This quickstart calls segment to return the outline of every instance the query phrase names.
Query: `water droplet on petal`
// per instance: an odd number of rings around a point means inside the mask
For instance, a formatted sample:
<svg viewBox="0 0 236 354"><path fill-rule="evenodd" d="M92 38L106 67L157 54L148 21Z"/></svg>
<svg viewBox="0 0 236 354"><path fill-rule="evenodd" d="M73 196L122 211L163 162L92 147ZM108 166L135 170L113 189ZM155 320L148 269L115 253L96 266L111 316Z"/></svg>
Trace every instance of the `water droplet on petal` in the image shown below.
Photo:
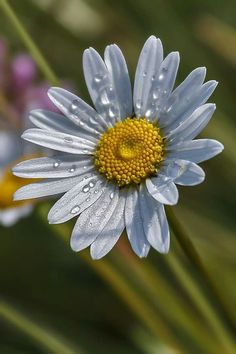
<svg viewBox="0 0 236 354"><path fill-rule="evenodd" d="M75 164L74 166L73 164L69 170L70 174L71 173L75 172L76 168Z"/></svg>
<svg viewBox="0 0 236 354"><path fill-rule="evenodd" d="M162 81L164 79L164 75L162 74L160 74L158 78L159 81Z"/></svg>
<svg viewBox="0 0 236 354"><path fill-rule="evenodd" d="M78 113L77 112L79 108L80 103L79 102L76 98L75 100L73 100L71 104L69 109L72 114Z"/></svg>
<svg viewBox="0 0 236 354"><path fill-rule="evenodd" d="M89 185L85 185L82 189L82 190L84 193L88 193L90 189Z"/></svg>
<svg viewBox="0 0 236 354"><path fill-rule="evenodd" d="M108 111L108 113L110 118L114 118L115 116L115 112L114 108L110 107Z"/></svg>
<svg viewBox="0 0 236 354"><path fill-rule="evenodd" d="M85 200L88 202L92 199L90 197Z"/></svg>
<svg viewBox="0 0 236 354"><path fill-rule="evenodd" d="M101 82L106 76L106 75L99 73L95 75L94 78L95 83L97 83L97 84Z"/></svg>
<svg viewBox="0 0 236 354"><path fill-rule="evenodd" d="M159 91L160 90L156 89L154 90L152 96L153 94L153 99L156 100L158 99L159 95Z"/></svg>
<svg viewBox="0 0 236 354"><path fill-rule="evenodd" d="M136 108L139 109L140 109L142 105L141 100L137 100L136 103Z"/></svg>
<svg viewBox="0 0 236 354"><path fill-rule="evenodd" d="M153 113L154 112L150 109L148 110L147 111L145 114L146 117L149 118L150 118L150 117Z"/></svg>
<svg viewBox="0 0 236 354"><path fill-rule="evenodd" d="M110 193L110 199L113 199L114 197L114 193L112 193L114 192Z"/></svg>
<svg viewBox="0 0 236 354"><path fill-rule="evenodd" d="M100 96L101 102L103 105L109 105L110 103L109 96L108 98L107 92L105 89L101 94Z"/></svg>
<svg viewBox="0 0 236 354"><path fill-rule="evenodd" d="M97 194L99 191L96 189L94 192L94 194Z"/></svg>
<svg viewBox="0 0 236 354"><path fill-rule="evenodd" d="M155 75L153 75L151 79L151 81L154 81L155 79Z"/></svg>
<svg viewBox="0 0 236 354"><path fill-rule="evenodd" d="M95 183L91 181L89 184L89 187L92 188L93 188L95 184L93 184Z"/></svg>
<svg viewBox="0 0 236 354"><path fill-rule="evenodd" d="M145 72L147 71L143 72L143 77L146 77L147 76L147 72Z"/></svg>
<svg viewBox="0 0 236 354"><path fill-rule="evenodd" d="M76 214L80 211L80 207L77 205L73 207L70 212L72 214Z"/></svg>
<svg viewBox="0 0 236 354"><path fill-rule="evenodd" d="M61 162L59 161L61 160L56 160L53 164L53 165L54 168L58 168L59 167Z"/></svg>

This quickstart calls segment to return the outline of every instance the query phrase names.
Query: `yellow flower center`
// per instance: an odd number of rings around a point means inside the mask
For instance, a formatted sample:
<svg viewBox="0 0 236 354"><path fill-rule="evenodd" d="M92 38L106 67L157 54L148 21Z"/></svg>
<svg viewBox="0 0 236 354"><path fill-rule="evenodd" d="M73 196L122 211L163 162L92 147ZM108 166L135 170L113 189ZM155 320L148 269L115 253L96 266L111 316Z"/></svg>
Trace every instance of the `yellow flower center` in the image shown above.
<svg viewBox="0 0 236 354"><path fill-rule="evenodd" d="M97 147L95 155L95 164L99 171L101 173L109 180L113 180L120 186L127 185L133 183L139 184L144 179L158 171L159 166L164 158L164 143L163 138L160 133L160 129L151 123L145 118L126 118L124 121L116 123L114 127L107 130L102 136Z"/></svg>
<svg viewBox="0 0 236 354"><path fill-rule="evenodd" d="M26 200L28 201L13 201L13 195L17 189L33 181L35 182L35 180L20 178L13 175L11 169L14 164L9 166L4 170L2 175L0 175L0 209L4 209L18 207L29 203L33 201Z"/></svg>

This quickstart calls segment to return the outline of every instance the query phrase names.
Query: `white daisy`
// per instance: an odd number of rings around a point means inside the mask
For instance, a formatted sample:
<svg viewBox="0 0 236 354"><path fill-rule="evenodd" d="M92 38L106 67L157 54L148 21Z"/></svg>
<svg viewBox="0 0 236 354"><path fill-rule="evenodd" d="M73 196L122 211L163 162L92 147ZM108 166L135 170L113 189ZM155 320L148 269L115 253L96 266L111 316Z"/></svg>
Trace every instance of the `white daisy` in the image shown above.
<svg viewBox="0 0 236 354"><path fill-rule="evenodd" d="M146 41L140 56L135 76L133 97L126 63L121 51L115 44L106 47L104 61L92 47L84 51L83 62L85 79L95 110L75 95L61 88L51 88L48 93L51 100L64 115L41 110L33 110L29 116L37 128L27 130L23 135L24 139L39 145L58 151L53 157L38 158L20 163L13 170L15 175L26 178L46 178L46 180L25 186L15 193L15 200L40 197L64 193L51 209L48 216L50 223L58 224L79 216L72 233L71 246L75 252L90 246L91 256L95 259L101 258L111 250L125 228L133 251L140 257L146 257L151 246L163 254L169 251L169 230L164 208L164 204L175 205L178 200L178 191L176 185L195 185L201 183L205 176L204 171L196 164L214 156L221 152L224 147L219 142L209 139L194 139L208 123L215 109L215 104L205 104L217 85L216 80L204 83L206 68L196 68L178 87L173 90L179 63L179 52L172 52L163 59L163 48L160 40L152 36Z"/></svg>

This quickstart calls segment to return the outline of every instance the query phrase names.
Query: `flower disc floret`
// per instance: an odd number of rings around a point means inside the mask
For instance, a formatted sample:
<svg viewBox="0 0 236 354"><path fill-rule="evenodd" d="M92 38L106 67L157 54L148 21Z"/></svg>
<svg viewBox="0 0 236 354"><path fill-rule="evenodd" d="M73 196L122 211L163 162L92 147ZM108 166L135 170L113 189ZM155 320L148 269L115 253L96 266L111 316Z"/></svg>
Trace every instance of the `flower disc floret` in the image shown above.
<svg viewBox="0 0 236 354"><path fill-rule="evenodd" d="M158 127L151 123L145 118L126 118L124 121L116 123L113 128L109 128L102 136L97 147L95 155L95 164L100 173L102 173L109 180L115 181L120 186L128 185L132 183L138 184L144 179L152 175L157 172L160 164L163 160L164 156L164 142Z"/></svg>

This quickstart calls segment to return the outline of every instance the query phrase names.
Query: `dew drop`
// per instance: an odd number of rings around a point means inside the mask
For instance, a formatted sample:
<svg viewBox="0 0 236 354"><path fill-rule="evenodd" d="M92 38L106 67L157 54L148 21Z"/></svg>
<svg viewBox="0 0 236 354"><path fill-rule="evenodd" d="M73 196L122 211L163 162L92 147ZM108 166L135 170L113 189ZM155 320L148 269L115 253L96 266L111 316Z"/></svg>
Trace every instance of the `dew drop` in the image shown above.
<svg viewBox="0 0 236 354"><path fill-rule="evenodd" d="M93 188L95 184L93 184L95 183L91 181L89 184L89 187L92 188Z"/></svg>
<svg viewBox="0 0 236 354"><path fill-rule="evenodd" d="M76 214L80 211L80 207L77 205L73 207L70 212L72 214Z"/></svg>
<svg viewBox="0 0 236 354"><path fill-rule="evenodd" d="M115 117L115 113L114 108L110 107L108 111L109 116L110 118L114 118Z"/></svg>
<svg viewBox="0 0 236 354"><path fill-rule="evenodd" d="M161 81L164 79L164 75L162 74L160 74L158 78L160 82Z"/></svg>
<svg viewBox="0 0 236 354"><path fill-rule="evenodd" d="M60 160L56 160L53 164L54 169L55 168L58 168L60 165Z"/></svg>
<svg viewBox="0 0 236 354"><path fill-rule="evenodd" d="M76 98L75 100L73 100L71 104L69 109L72 114L78 113L77 112L79 108L79 102Z"/></svg>
<svg viewBox="0 0 236 354"><path fill-rule="evenodd" d="M82 189L82 190L84 193L88 193L90 189L89 185L85 185Z"/></svg>
<svg viewBox="0 0 236 354"><path fill-rule="evenodd" d="M106 76L106 75L99 73L96 75L95 75L94 79L95 83L99 84Z"/></svg>
<svg viewBox="0 0 236 354"><path fill-rule="evenodd" d="M153 75L151 79L151 81L154 81L155 79L155 75Z"/></svg>
<svg viewBox="0 0 236 354"><path fill-rule="evenodd" d="M153 113L154 112L150 109L148 110L147 111L145 115L148 119Z"/></svg>
<svg viewBox="0 0 236 354"><path fill-rule="evenodd" d="M73 139L69 136L68 136L64 138L64 142L68 144L73 144Z"/></svg>
<svg viewBox="0 0 236 354"><path fill-rule="evenodd" d="M90 197L85 200L88 202L92 199Z"/></svg>
<svg viewBox="0 0 236 354"><path fill-rule="evenodd" d="M147 72L145 72L147 71L143 72L143 77L146 77L147 76Z"/></svg>
<svg viewBox="0 0 236 354"><path fill-rule="evenodd" d="M83 149L83 153L85 154L89 153L88 149Z"/></svg>
<svg viewBox="0 0 236 354"><path fill-rule="evenodd" d="M76 166L74 165L73 164L69 170L70 173L74 173L76 169Z"/></svg>
<svg viewBox="0 0 236 354"><path fill-rule="evenodd" d="M109 96L108 98L107 91L105 90L101 93L100 100L101 98L101 103L104 105L109 105L110 103Z"/></svg>
<svg viewBox="0 0 236 354"><path fill-rule="evenodd" d="M139 109L140 109L142 105L141 100L137 100L136 103L136 108Z"/></svg>
<svg viewBox="0 0 236 354"><path fill-rule="evenodd" d="M110 193L110 199L113 199L114 197L114 193L112 193L114 192Z"/></svg>
<svg viewBox="0 0 236 354"><path fill-rule="evenodd" d="M152 96L153 94L153 99L156 100L158 99L159 95L159 91L160 90L156 89L154 90Z"/></svg>
<svg viewBox="0 0 236 354"><path fill-rule="evenodd" d="M100 191L96 190L95 189L94 194L96 194Z"/></svg>

